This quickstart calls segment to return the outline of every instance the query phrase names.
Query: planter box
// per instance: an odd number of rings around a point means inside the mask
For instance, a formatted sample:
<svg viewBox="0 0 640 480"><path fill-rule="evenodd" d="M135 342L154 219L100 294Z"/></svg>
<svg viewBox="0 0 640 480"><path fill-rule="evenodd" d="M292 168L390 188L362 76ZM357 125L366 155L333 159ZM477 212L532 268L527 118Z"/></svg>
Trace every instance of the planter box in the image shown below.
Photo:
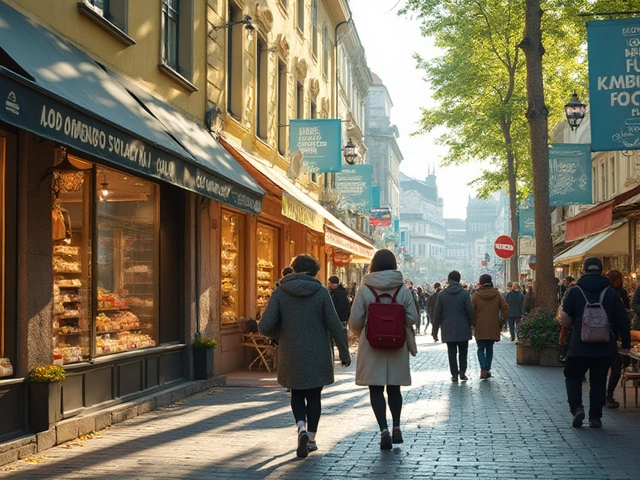
<svg viewBox="0 0 640 480"><path fill-rule="evenodd" d="M61 382L43 383L33 382L29 384L29 409L31 432L40 432L48 430L61 420L62 407L61 386Z"/></svg>
<svg viewBox="0 0 640 480"><path fill-rule="evenodd" d="M540 353L540 366L553 367L562 367L563 365L559 362L560 346L549 346L542 349Z"/></svg>
<svg viewBox="0 0 640 480"><path fill-rule="evenodd" d="M208 348L204 349L193 349L194 365L194 378L197 380L205 380L213 376L213 369L214 361L213 348Z"/></svg>
<svg viewBox="0 0 640 480"><path fill-rule="evenodd" d="M516 360L517 364L522 365L540 365L540 351L534 349L533 347L516 343Z"/></svg>

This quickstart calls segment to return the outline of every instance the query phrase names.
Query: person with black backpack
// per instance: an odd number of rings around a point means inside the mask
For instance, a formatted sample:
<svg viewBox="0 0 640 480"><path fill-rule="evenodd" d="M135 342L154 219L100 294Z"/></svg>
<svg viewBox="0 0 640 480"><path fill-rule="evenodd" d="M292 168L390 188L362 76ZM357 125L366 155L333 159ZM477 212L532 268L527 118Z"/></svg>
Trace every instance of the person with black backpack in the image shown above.
<svg viewBox="0 0 640 480"><path fill-rule="evenodd" d="M380 249L373 255L368 274L364 276L352 305L349 323L351 330L359 337L356 372L356 385L369 387L371 405L380 429L380 450L392 450L392 444L403 443L400 422L403 400L400 387L411 385L411 378L409 358L409 346L412 339L404 335L412 335L418 316L412 292L404 285L402 273L397 269L397 261L393 252L387 249ZM388 402L392 417L392 433L389 432L386 413L385 388L387 392Z"/></svg>
<svg viewBox="0 0 640 480"><path fill-rule="evenodd" d="M630 332L628 316L619 294L611 288L609 279L602 275L603 267L601 260L596 257L588 257L583 264L583 274L577 282L576 286L568 291L562 305L562 310L559 315L560 322L566 327L573 326L573 331L564 369L565 382L570 410L573 417L572 426L576 428L581 427L585 416L582 400L582 386L585 375L589 371L590 394L589 417L589 427L600 428L603 408L605 404L607 373L614 358L618 353L617 338L621 337L622 353L626 353L630 348Z"/></svg>

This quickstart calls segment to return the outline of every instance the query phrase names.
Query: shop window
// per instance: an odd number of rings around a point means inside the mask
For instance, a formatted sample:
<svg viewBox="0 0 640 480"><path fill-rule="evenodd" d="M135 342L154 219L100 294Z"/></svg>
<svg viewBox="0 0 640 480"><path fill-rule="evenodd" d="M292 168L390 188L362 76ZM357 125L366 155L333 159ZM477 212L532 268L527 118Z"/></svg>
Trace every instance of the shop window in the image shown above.
<svg viewBox="0 0 640 480"><path fill-rule="evenodd" d="M95 166L75 159L74 164L86 172L54 173L53 186L54 199L52 212L53 262L54 283L53 288L53 360L55 364L66 364L78 362L98 356L155 346L158 338L157 324L158 278L158 199L157 186L141 179L99 166Z"/></svg>
<svg viewBox="0 0 640 480"><path fill-rule="evenodd" d="M198 90L191 82L193 74L193 15L193 2L189 0L162 0L162 61L159 66L160 70L167 74L183 86L190 93Z"/></svg>
<svg viewBox="0 0 640 480"><path fill-rule="evenodd" d="M222 244L221 263L221 281L222 303L221 324L231 324L237 322L239 317L244 315L243 306L244 290L242 285L244 268L244 215L223 211L222 216L221 240Z"/></svg>
<svg viewBox="0 0 640 480"><path fill-rule="evenodd" d="M259 223L257 227L257 306L259 313L263 311L267 304L276 282L279 262L278 261L278 248L279 244L278 229Z"/></svg>
<svg viewBox="0 0 640 480"><path fill-rule="evenodd" d="M241 119L243 110L242 106L242 90L243 42L244 30L243 25L239 24L226 29L227 35L227 109L229 113L237 119ZM237 22L243 19L242 10L237 6L230 2L229 5L229 22Z"/></svg>

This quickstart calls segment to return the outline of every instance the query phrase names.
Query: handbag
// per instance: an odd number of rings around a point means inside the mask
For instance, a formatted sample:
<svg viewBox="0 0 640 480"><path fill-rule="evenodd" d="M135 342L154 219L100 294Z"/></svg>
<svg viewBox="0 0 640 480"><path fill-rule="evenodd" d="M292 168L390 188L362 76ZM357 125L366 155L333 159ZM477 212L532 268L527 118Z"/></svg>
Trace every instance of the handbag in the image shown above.
<svg viewBox="0 0 640 480"><path fill-rule="evenodd" d="M416 356L418 351L417 346L415 335L415 331L414 331L413 327L405 324L406 336L406 344L410 354L413 356Z"/></svg>

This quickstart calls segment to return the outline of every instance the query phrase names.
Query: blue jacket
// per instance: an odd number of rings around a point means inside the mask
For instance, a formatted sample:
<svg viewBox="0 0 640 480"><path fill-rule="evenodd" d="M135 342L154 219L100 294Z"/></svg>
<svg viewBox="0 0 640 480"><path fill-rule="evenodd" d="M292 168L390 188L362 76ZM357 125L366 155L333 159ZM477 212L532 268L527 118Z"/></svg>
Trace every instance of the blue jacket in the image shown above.
<svg viewBox="0 0 640 480"><path fill-rule="evenodd" d="M449 286L439 292L436 301L435 315L433 321L433 336L437 337L439 328L442 330L441 340L444 342L462 342L470 340L472 336L471 326L476 317L476 313L474 308L468 291L463 288L459 282L449 281Z"/></svg>
<svg viewBox="0 0 640 480"><path fill-rule="evenodd" d="M521 317L524 313L524 301L525 297L520 291L512 290L505 295L505 299L509 307L509 317Z"/></svg>
<svg viewBox="0 0 640 480"><path fill-rule="evenodd" d="M583 343L580 334L582 322L582 316L586 303L584 298L579 289L574 287L569 289L564 300L562 308L564 312L574 319L573 330L568 357L613 357L618 353L617 341L618 335L622 343L622 348L630 349L630 331L628 315L619 294L612 288L608 289L603 300L603 305L609 320L611 332L609 343ZM610 286L609 280L604 276L597 274L585 274L577 281L577 285L582 288L589 302L598 302L602 290Z"/></svg>

